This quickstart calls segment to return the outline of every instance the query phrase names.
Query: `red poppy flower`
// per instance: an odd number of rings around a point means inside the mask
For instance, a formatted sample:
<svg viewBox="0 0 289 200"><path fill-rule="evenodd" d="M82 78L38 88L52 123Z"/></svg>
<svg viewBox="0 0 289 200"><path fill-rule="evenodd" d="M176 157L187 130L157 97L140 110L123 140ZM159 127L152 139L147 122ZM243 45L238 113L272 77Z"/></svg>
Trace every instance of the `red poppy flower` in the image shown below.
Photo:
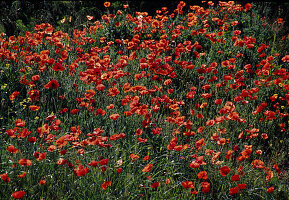
<svg viewBox="0 0 289 200"><path fill-rule="evenodd" d="M153 164L147 164L142 170L142 172L148 172L152 170Z"/></svg>
<svg viewBox="0 0 289 200"><path fill-rule="evenodd" d="M284 58L283 56L281 60L284 62L289 62L289 55L285 55Z"/></svg>
<svg viewBox="0 0 289 200"><path fill-rule="evenodd" d="M210 183L208 182L201 182L202 190L203 193L208 193L210 190Z"/></svg>
<svg viewBox="0 0 289 200"><path fill-rule="evenodd" d="M9 183L11 179L9 178L7 173L3 173L5 174L1 174L0 176L4 182Z"/></svg>
<svg viewBox="0 0 289 200"><path fill-rule="evenodd" d="M32 105L28 107L33 111L36 111L40 109L40 106Z"/></svg>
<svg viewBox="0 0 289 200"><path fill-rule="evenodd" d="M245 189L246 188L246 184L237 184L238 188L241 189Z"/></svg>
<svg viewBox="0 0 289 200"><path fill-rule="evenodd" d="M57 62L52 68L52 70L57 71L64 71L65 69L66 68L62 66L61 63Z"/></svg>
<svg viewBox="0 0 289 200"><path fill-rule="evenodd" d="M239 179L240 175L236 174L232 176L231 175L231 180L234 181L239 181Z"/></svg>
<svg viewBox="0 0 289 200"><path fill-rule="evenodd" d="M86 16L88 20L93 20L95 18L92 16L86 15L88 16Z"/></svg>
<svg viewBox="0 0 289 200"><path fill-rule="evenodd" d="M246 11L250 10L251 6L251 5L252 4L248 3L243 7L245 7L245 11Z"/></svg>
<svg viewBox="0 0 289 200"><path fill-rule="evenodd" d="M90 170L88 168L84 168L82 164L78 165L79 166L75 169L74 169L73 173L74 171L75 176L83 176L89 172Z"/></svg>
<svg viewBox="0 0 289 200"><path fill-rule="evenodd" d="M122 173L123 169L121 168L119 168L115 171L119 174Z"/></svg>
<svg viewBox="0 0 289 200"><path fill-rule="evenodd" d="M109 2L104 2L104 6L106 7L110 7L111 3Z"/></svg>
<svg viewBox="0 0 289 200"><path fill-rule="evenodd" d="M251 163L253 166L253 168L263 168L264 166L264 162L260 160L256 159Z"/></svg>
<svg viewBox="0 0 289 200"><path fill-rule="evenodd" d="M24 197L25 193L25 191L17 191L12 194L13 198L18 199L20 199Z"/></svg>
<svg viewBox="0 0 289 200"><path fill-rule="evenodd" d="M40 153L38 157L35 159L38 161L44 160L45 159L47 154L45 153Z"/></svg>
<svg viewBox="0 0 289 200"><path fill-rule="evenodd" d="M40 79L40 75L33 75L32 77L32 81L38 81Z"/></svg>
<svg viewBox="0 0 289 200"><path fill-rule="evenodd" d="M59 85L58 81L53 79L54 80L49 81L44 87L46 89L53 88L51 89L56 89L60 86Z"/></svg>
<svg viewBox="0 0 289 200"><path fill-rule="evenodd" d="M67 160L63 158L60 158L57 162L56 164L59 165L63 165L67 163Z"/></svg>
<svg viewBox="0 0 289 200"><path fill-rule="evenodd" d="M96 87L97 90L100 91L104 90L105 88L106 87L102 84L98 84Z"/></svg>
<svg viewBox="0 0 289 200"><path fill-rule="evenodd" d="M40 185L46 185L46 181L44 180L40 180Z"/></svg>
<svg viewBox="0 0 289 200"><path fill-rule="evenodd" d="M105 190L107 189L107 187L111 186L111 181L107 181L102 184L102 189Z"/></svg>
<svg viewBox="0 0 289 200"><path fill-rule="evenodd" d="M89 163L87 164L90 166L94 166L94 167L98 165L98 162L93 160L94 161L92 161Z"/></svg>
<svg viewBox="0 0 289 200"><path fill-rule="evenodd" d="M136 161L139 157L139 156L134 154L130 154L130 156L129 156L132 161Z"/></svg>
<svg viewBox="0 0 289 200"><path fill-rule="evenodd" d="M20 165L25 166L30 166L32 164L31 160L30 160L23 158L22 160L21 158L18 162Z"/></svg>
<svg viewBox="0 0 289 200"><path fill-rule="evenodd" d="M160 186L160 182L154 182L156 183L152 183L150 187L155 189L156 188Z"/></svg>
<svg viewBox="0 0 289 200"><path fill-rule="evenodd" d="M229 193L231 195L237 194L239 192L239 188L237 187L232 187L234 188L230 188Z"/></svg>
<svg viewBox="0 0 289 200"><path fill-rule="evenodd" d="M79 109L73 109L69 112L72 114L77 114L79 111Z"/></svg>
<svg viewBox="0 0 289 200"><path fill-rule="evenodd" d="M205 171L200 171L198 174L198 178L200 179L204 179L204 180L208 179L207 172Z"/></svg>
<svg viewBox="0 0 289 200"><path fill-rule="evenodd" d="M272 193L274 191L274 187L273 186L267 189L267 193Z"/></svg>
<svg viewBox="0 0 289 200"><path fill-rule="evenodd" d="M16 119L15 122L14 122L17 127L24 127L25 125L25 121L20 119Z"/></svg>
<svg viewBox="0 0 289 200"><path fill-rule="evenodd" d="M20 92L16 91L14 91L9 97L10 100L12 101L18 96Z"/></svg>
<svg viewBox="0 0 289 200"><path fill-rule="evenodd" d="M109 116L110 119L115 120L119 118L119 114L115 113L117 114L113 114Z"/></svg>
<svg viewBox="0 0 289 200"><path fill-rule="evenodd" d="M231 170L228 166L223 166L225 167L221 167L219 170L222 176L226 176Z"/></svg>
<svg viewBox="0 0 289 200"><path fill-rule="evenodd" d="M145 161L149 160L149 155L148 155L144 157L143 160Z"/></svg>
<svg viewBox="0 0 289 200"><path fill-rule="evenodd" d="M100 165L107 165L109 161L109 159L103 159L98 162Z"/></svg>
<svg viewBox="0 0 289 200"><path fill-rule="evenodd" d="M182 186L187 189L188 188L195 188L192 181L184 181L180 183L182 184Z"/></svg>
<svg viewBox="0 0 289 200"><path fill-rule="evenodd" d="M27 172L25 170L22 174L18 175L17 176L17 177L22 178L24 178L25 177Z"/></svg>
<svg viewBox="0 0 289 200"><path fill-rule="evenodd" d="M36 142L37 138L35 137L30 137L29 139L28 137L28 142L32 143Z"/></svg>
<svg viewBox="0 0 289 200"><path fill-rule="evenodd" d="M12 145L11 145L7 147L7 150L12 153L18 153L18 149L16 148Z"/></svg>

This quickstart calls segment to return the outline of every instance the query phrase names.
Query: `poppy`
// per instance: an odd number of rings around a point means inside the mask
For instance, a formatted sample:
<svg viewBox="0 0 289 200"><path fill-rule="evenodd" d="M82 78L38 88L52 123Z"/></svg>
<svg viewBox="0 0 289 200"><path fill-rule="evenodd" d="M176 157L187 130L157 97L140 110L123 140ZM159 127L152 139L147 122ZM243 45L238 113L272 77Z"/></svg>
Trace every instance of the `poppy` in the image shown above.
<svg viewBox="0 0 289 200"><path fill-rule="evenodd" d="M31 160L30 160L23 158L22 160L21 158L18 162L20 165L25 166L30 166L32 164Z"/></svg>
<svg viewBox="0 0 289 200"><path fill-rule="evenodd" d="M16 119L15 122L14 122L17 127L24 127L25 125L25 121L20 119Z"/></svg>
<svg viewBox="0 0 289 200"><path fill-rule="evenodd" d="M182 184L182 186L187 189L190 188L195 188L192 181L184 181L180 183Z"/></svg>
<svg viewBox="0 0 289 200"><path fill-rule="evenodd" d="M205 171L200 171L198 174L198 178L200 179L204 179L204 180L208 179L207 172Z"/></svg>
<svg viewBox="0 0 289 200"><path fill-rule="evenodd" d="M231 180L234 181L239 181L239 179L240 175L236 174L232 176L231 175Z"/></svg>
<svg viewBox="0 0 289 200"><path fill-rule="evenodd" d="M28 107L33 111L36 111L40 109L40 106L32 105Z"/></svg>
<svg viewBox="0 0 289 200"><path fill-rule="evenodd" d="M230 188L229 193L231 195L237 194L239 192L239 188L237 187L232 187L234 188Z"/></svg>
<svg viewBox="0 0 289 200"><path fill-rule="evenodd" d="M35 159L38 161L44 160L45 159L47 154L45 153L40 153L38 157Z"/></svg>
<svg viewBox="0 0 289 200"><path fill-rule="evenodd" d="M104 6L106 7L110 7L111 3L109 2L104 2Z"/></svg>
<svg viewBox="0 0 289 200"><path fill-rule="evenodd" d="M7 150L12 153L18 153L18 149L16 148L12 145L11 145L7 147Z"/></svg>
<svg viewBox="0 0 289 200"><path fill-rule="evenodd" d="M28 137L28 142L33 143L35 143L37 139L36 137L30 137L29 139Z"/></svg>
<svg viewBox="0 0 289 200"><path fill-rule="evenodd" d="M107 181L102 184L102 189L105 190L107 189L107 187L111 186L111 181Z"/></svg>
<svg viewBox="0 0 289 200"><path fill-rule="evenodd" d="M10 100L12 101L18 96L20 92L16 91L14 91L9 97Z"/></svg>
<svg viewBox="0 0 289 200"><path fill-rule="evenodd" d="M40 180L40 185L46 185L46 181L44 180Z"/></svg>
<svg viewBox="0 0 289 200"><path fill-rule="evenodd" d="M122 173L123 169L121 168L119 168L115 171L119 174Z"/></svg>
<svg viewBox="0 0 289 200"><path fill-rule="evenodd" d="M48 151L52 152L58 148L54 145L50 145L47 149Z"/></svg>
<svg viewBox="0 0 289 200"><path fill-rule="evenodd" d="M139 156L134 154L130 154L130 156L129 156L132 161L136 161L139 157Z"/></svg>
<svg viewBox="0 0 289 200"><path fill-rule="evenodd" d="M66 68L62 66L61 63L57 62L52 68L52 70L57 71L64 71L65 69Z"/></svg>
<svg viewBox="0 0 289 200"><path fill-rule="evenodd" d="M79 109L73 109L69 112L72 114L77 114L79 111Z"/></svg>
<svg viewBox="0 0 289 200"><path fill-rule="evenodd" d="M241 189L245 189L246 188L246 184L237 184L238 188Z"/></svg>
<svg viewBox="0 0 289 200"><path fill-rule="evenodd" d="M40 75L33 75L32 77L32 81L38 81L40 79Z"/></svg>
<svg viewBox="0 0 289 200"><path fill-rule="evenodd" d="M17 176L17 177L22 178L24 178L25 177L27 172L25 170L22 174L18 175Z"/></svg>
<svg viewBox="0 0 289 200"><path fill-rule="evenodd" d="M110 119L115 120L119 118L119 114L115 113L117 114L113 114L109 116Z"/></svg>
<svg viewBox="0 0 289 200"><path fill-rule="evenodd" d="M253 166L253 168L264 168L264 162L260 160L256 159L251 163Z"/></svg>
<svg viewBox="0 0 289 200"><path fill-rule="evenodd" d="M228 173L232 170L227 166L224 166L219 169L219 170L222 176L226 176L228 174L230 174Z"/></svg>
<svg viewBox="0 0 289 200"><path fill-rule="evenodd" d="M269 193L272 193L274 191L274 187L273 186L271 187L266 190L268 194Z"/></svg>
<svg viewBox="0 0 289 200"><path fill-rule="evenodd" d="M160 182L154 182L156 183L152 183L150 187L154 189L160 186Z"/></svg>
<svg viewBox="0 0 289 200"><path fill-rule="evenodd" d="M59 165L63 165L67 163L67 160L63 158L60 158L57 162L56 164Z"/></svg>
<svg viewBox="0 0 289 200"><path fill-rule="evenodd" d="M210 190L210 183L208 182L201 182L202 190L203 193L208 193Z"/></svg>
<svg viewBox="0 0 289 200"><path fill-rule="evenodd" d="M83 176L89 172L90 170L88 168L84 168L82 164L78 165L79 166L75 169L74 169L73 173L74 171L75 176Z"/></svg>
<svg viewBox="0 0 289 200"><path fill-rule="evenodd" d="M98 162L100 165L107 165L109 161L109 159L103 159Z"/></svg>
<svg viewBox="0 0 289 200"><path fill-rule="evenodd" d="M88 16L86 16L88 20L93 20L95 18L92 16L86 15Z"/></svg>
<svg viewBox="0 0 289 200"><path fill-rule="evenodd" d="M25 191L17 191L13 193L12 196L12 197L16 199L20 199L24 197L25 193Z"/></svg>
<svg viewBox="0 0 289 200"><path fill-rule="evenodd" d="M251 6L251 5L252 4L248 3L244 6L245 8L246 13L248 10L250 10Z"/></svg>
<svg viewBox="0 0 289 200"><path fill-rule="evenodd" d="M50 81L45 85L44 86L45 89L51 89L49 88L53 89L57 89L59 86L59 84L57 80L52 79L51 81Z"/></svg>
<svg viewBox="0 0 289 200"><path fill-rule="evenodd" d="M142 172L148 172L152 170L153 164L147 164L142 170Z"/></svg>
<svg viewBox="0 0 289 200"><path fill-rule="evenodd" d="M284 58L283 56L281 60L284 62L289 62L289 55L285 55Z"/></svg>
<svg viewBox="0 0 289 200"><path fill-rule="evenodd" d="M7 173L3 173L5 174L1 174L0 176L4 182L9 183L11 179L9 177Z"/></svg>

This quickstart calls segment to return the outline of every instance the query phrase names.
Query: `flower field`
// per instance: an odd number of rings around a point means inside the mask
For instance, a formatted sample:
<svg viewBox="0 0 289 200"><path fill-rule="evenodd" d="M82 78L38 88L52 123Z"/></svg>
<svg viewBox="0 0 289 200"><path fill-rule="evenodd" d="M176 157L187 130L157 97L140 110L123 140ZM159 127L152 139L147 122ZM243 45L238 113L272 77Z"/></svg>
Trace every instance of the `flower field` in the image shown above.
<svg viewBox="0 0 289 200"><path fill-rule="evenodd" d="M114 13L109 2L105 2L106 12L98 21L92 15L87 17L87 22L82 30L75 29L71 32L64 32L47 23L37 24L34 30L28 31L23 35L7 37L3 32L0 36L0 83L1 87L0 144L0 199L219 199L289 199L289 135L288 131L289 101L289 35L283 34L285 20L281 18L269 19L258 13L257 5L248 3L243 6L232 1L215 3L203 0L203 6L190 5L181 1L172 13L165 6L156 10L154 17L145 12L135 12L126 4Z"/></svg>

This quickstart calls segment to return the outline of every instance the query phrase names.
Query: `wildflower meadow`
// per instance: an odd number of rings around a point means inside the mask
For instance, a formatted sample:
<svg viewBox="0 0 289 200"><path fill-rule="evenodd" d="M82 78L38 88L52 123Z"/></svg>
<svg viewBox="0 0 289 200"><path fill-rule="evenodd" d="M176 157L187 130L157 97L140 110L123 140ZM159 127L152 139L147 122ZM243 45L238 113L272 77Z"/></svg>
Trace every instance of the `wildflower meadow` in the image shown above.
<svg viewBox="0 0 289 200"><path fill-rule="evenodd" d="M48 200L73 199L230 199L288 199L289 193L289 112L289 36L282 16L275 19L262 16L256 3L239 4L233 1L223 2L202 1L202 7L181 1L171 13L165 6L156 9L155 15L151 16L146 12L139 12L131 9L128 4L123 4L118 10L112 9L110 1L100 5L106 10L97 21L91 12L82 28L65 31L48 23L37 24L35 28L20 35L8 36L4 33L0 33L0 83L1 87L0 120L0 199L44 199Z"/></svg>

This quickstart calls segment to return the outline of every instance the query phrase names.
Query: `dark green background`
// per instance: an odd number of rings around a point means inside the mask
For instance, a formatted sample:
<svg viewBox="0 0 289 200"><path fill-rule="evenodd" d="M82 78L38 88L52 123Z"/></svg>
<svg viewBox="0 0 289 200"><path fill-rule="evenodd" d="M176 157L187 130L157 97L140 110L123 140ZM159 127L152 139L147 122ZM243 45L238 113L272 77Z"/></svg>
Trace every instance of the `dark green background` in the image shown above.
<svg viewBox="0 0 289 200"><path fill-rule="evenodd" d="M86 15L91 15L98 19L100 18L102 13L106 12L106 8L102 4L106 1L95 0L97 1L52 1L42 0L38 1L16 0L10 1L0 1L0 6L1 10L0 15L0 32L4 32L9 36L18 34L32 29L36 24L45 23L49 23L56 27L60 26L60 20L66 17L66 19L72 16L72 20L69 25L70 29L75 28L81 29L84 22L87 21ZM110 1L113 5L108 9L113 13L119 9L122 9L122 4L129 4L132 11L145 11L154 16L156 10L164 6L168 8L171 12L176 8L179 1L165 0L135 0L133 1ZM280 17L284 18L286 27L287 25L287 21L289 21L289 14L288 7L289 3L285 3L281 4L276 2L253 2L259 4L260 15L264 14L269 19ZM201 1L183 1L190 5L201 5L206 7L206 4L201 3ZM251 1L235 1L243 5ZM62 30L66 32L70 30Z"/></svg>

